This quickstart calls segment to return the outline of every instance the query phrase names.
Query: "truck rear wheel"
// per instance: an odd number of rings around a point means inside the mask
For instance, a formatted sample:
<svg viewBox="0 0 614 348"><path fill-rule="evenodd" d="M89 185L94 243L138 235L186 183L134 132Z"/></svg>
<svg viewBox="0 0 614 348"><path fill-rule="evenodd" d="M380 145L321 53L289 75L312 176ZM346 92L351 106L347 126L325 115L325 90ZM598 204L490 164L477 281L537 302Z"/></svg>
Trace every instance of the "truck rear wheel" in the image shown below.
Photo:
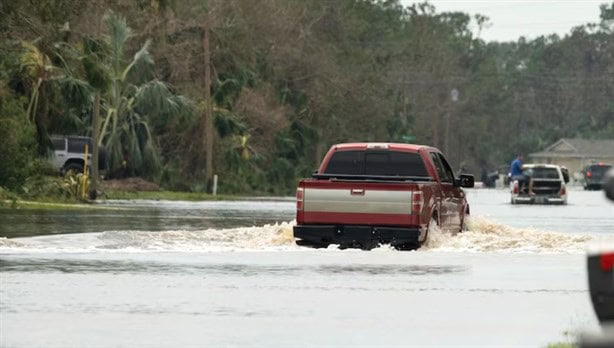
<svg viewBox="0 0 614 348"><path fill-rule="evenodd" d="M411 250L415 250L419 248L420 246L420 244L414 243L405 243L403 244L394 244L393 247L397 250L406 251Z"/></svg>
<svg viewBox="0 0 614 348"><path fill-rule="evenodd" d="M466 221L469 215L469 211L470 210L466 209L461 221L460 231L458 232L468 231L468 230L467 226Z"/></svg>
<svg viewBox="0 0 614 348"><path fill-rule="evenodd" d="M428 243L429 238L430 234L434 229L439 228L439 226L438 217L436 213L433 215L426 228L424 241L420 242L420 246L424 245L424 244Z"/></svg>
<svg viewBox="0 0 614 348"><path fill-rule="evenodd" d="M299 239L295 241L298 246L302 246L314 248L326 248L330 245L329 244L323 243L318 243L306 240L303 240Z"/></svg>

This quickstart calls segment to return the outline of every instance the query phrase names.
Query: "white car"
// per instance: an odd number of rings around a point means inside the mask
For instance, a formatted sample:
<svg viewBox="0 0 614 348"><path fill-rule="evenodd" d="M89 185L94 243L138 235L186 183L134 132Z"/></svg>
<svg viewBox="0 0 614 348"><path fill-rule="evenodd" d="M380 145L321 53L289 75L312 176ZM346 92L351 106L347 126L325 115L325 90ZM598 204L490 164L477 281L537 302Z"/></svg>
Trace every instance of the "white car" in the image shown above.
<svg viewBox="0 0 614 348"><path fill-rule="evenodd" d="M89 137L77 136L66 136L52 135L51 139L54 149L53 155L49 158L50 162L54 169L63 174L69 171L72 171L76 173L83 173L85 162L85 145L88 144L88 162L91 163L92 153L93 148L92 143L92 139ZM102 145L99 149L99 169L104 171L105 165L105 151Z"/></svg>
<svg viewBox="0 0 614 348"><path fill-rule="evenodd" d="M517 180L510 180L511 204L527 203L528 204L567 204L567 190L566 185L569 181L567 170L557 165L547 164L525 164L522 169L530 173L533 180L533 189L534 195L528 194L528 181L523 185Z"/></svg>

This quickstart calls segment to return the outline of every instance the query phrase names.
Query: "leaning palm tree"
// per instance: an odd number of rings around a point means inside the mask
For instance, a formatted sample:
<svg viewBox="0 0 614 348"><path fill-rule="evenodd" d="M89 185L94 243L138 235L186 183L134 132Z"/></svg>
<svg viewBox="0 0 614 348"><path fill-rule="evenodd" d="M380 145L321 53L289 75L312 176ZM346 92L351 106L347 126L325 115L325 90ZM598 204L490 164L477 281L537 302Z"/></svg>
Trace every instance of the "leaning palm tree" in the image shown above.
<svg viewBox="0 0 614 348"><path fill-rule="evenodd" d="M86 54L83 60L84 67L89 80L104 79L104 83L90 82L100 94L100 105L102 113L99 143L104 144L107 150L108 166L112 173L122 169L129 174L152 176L158 171L160 162L154 141L152 127L161 129L175 117L184 117L190 114L192 110L191 103L187 98L174 94L167 84L155 78L153 69L154 62L149 50L151 41L147 40L139 50L129 60L125 51L127 42L133 35L124 18L118 16L112 12L108 12L103 19L107 27L107 34L100 40L89 40L84 43Z"/></svg>
<svg viewBox="0 0 614 348"><path fill-rule="evenodd" d="M20 66L23 80L29 91L30 95L27 109L28 121L36 126L39 151L44 152L50 146L48 129L55 123L71 124L80 131L85 127L80 113L75 113L74 110L81 110L89 108L91 101L90 89L87 83L76 75L64 58L60 45L55 45L50 53L56 63L33 42L22 42L23 51L20 57ZM64 114L55 114L50 118L50 104L62 105L65 110ZM58 118L64 118L63 122L59 122Z"/></svg>

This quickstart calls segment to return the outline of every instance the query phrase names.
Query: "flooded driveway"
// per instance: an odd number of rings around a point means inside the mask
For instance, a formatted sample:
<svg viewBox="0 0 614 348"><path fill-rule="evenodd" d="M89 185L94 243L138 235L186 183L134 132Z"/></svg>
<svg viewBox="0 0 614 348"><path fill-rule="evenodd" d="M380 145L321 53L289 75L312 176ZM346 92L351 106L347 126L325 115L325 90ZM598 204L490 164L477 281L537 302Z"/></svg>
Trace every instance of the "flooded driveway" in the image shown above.
<svg viewBox="0 0 614 348"><path fill-rule="evenodd" d="M401 253L386 246L370 251L329 249L315 250L296 247L291 236L294 201L202 202L112 202L99 209L56 211L0 210L0 236L9 237L0 240L0 346L82 347L187 346L387 346L498 345L545 346L548 342L573 341L577 332L599 330L586 289L585 250L595 243L614 245L614 207L598 192L571 191L568 206L511 206L506 191L476 190L467 192L473 215L468 232L454 236L439 233L421 250Z"/></svg>

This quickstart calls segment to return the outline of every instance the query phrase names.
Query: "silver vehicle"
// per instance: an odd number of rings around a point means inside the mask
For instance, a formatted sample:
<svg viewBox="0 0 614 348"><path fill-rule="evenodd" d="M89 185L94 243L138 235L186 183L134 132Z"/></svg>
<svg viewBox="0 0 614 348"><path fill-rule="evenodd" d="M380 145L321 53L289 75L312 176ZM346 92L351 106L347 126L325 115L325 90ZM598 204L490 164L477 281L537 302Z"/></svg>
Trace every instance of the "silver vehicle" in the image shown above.
<svg viewBox="0 0 614 348"><path fill-rule="evenodd" d="M514 204L524 203L531 204L567 204L567 190L566 185L569 181L569 177L566 170L557 165L547 164L525 164L522 169L529 172L533 181L533 195L529 194L528 189L529 182L522 183L517 180L510 181L511 203Z"/></svg>
<svg viewBox="0 0 614 348"><path fill-rule="evenodd" d="M85 145L88 144L88 163L91 163L93 146L91 137L75 136L59 136L55 135L51 137L54 150L53 154L50 159L53 168L63 174L72 171L76 173L81 173L84 171L85 161ZM99 149L99 169L105 169L105 151L101 146Z"/></svg>
<svg viewBox="0 0 614 348"><path fill-rule="evenodd" d="M612 168L606 173L604 181L603 188L606 194L606 195L610 200L614 201L614 168Z"/></svg>

